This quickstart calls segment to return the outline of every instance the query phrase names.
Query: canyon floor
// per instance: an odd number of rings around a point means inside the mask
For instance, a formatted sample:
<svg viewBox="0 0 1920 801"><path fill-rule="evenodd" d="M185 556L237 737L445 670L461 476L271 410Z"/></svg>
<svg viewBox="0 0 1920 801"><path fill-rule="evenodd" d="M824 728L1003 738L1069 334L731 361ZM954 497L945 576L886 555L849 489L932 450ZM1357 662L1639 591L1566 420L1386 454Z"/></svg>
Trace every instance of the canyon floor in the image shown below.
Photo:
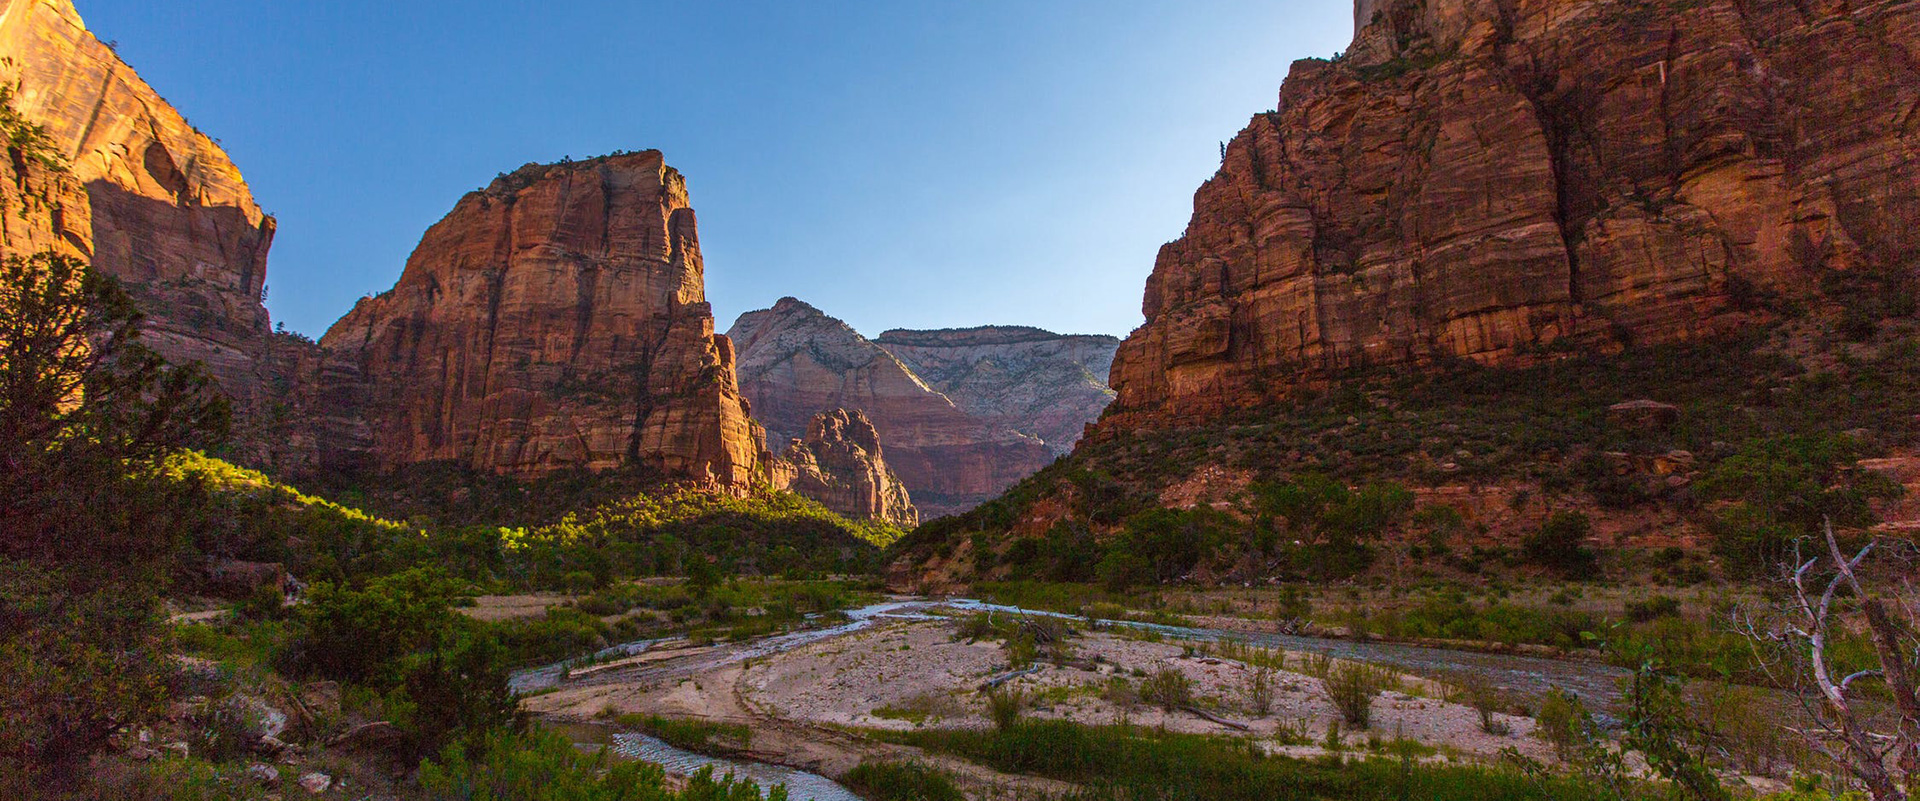
<svg viewBox="0 0 1920 801"><path fill-rule="evenodd" d="M1260 751L1309 758L1338 753L1353 758L1384 755L1397 742L1430 762L1491 762L1516 756L1551 763L1553 749L1535 734L1533 718L1494 711L1491 727L1483 727L1479 711L1458 701L1458 689L1426 677L1397 672L1373 703L1370 729L1344 724L1322 678L1334 662L1305 653L1262 650L1226 656L1207 644L1163 638L1149 631L1111 625L1080 628L1049 655L1016 672L1005 641L968 636L987 613L930 604L872 616L820 633L741 643L694 645L683 641L658 643L636 657L575 668L526 700L526 708L549 723L592 724L654 716L751 728L750 743L729 756L838 777L867 760L917 759L952 773L964 791L977 798L1026 798L1073 789L1057 782L1005 774L956 758L889 742L892 732L990 728L987 684L996 679L1026 698L1026 719L1057 719L1092 725L1124 724L1157 730L1244 738ZM1140 689L1167 670L1185 678L1191 700L1172 709L1142 698ZM1277 662L1287 668L1266 672L1272 696L1269 708L1258 712L1250 694L1259 665ZM525 601L487 600L482 608L525 607ZM1001 620L1026 616L998 611ZM1272 623L1245 619L1248 628Z"/></svg>

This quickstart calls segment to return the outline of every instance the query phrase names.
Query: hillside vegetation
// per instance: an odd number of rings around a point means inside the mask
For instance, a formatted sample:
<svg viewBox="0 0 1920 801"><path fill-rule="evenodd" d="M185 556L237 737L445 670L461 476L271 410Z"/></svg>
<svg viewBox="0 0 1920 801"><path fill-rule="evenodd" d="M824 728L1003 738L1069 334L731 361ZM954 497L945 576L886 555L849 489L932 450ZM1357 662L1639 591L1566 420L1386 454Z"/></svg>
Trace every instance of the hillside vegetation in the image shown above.
<svg viewBox="0 0 1920 801"><path fill-rule="evenodd" d="M1135 584L1359 577L1392 560L1435 578L1544 573L1646 577L1658 566L1633 554L1683 545L1675 575L1746 578L1771 569L1784 544L1812 533L1823 515L1855 529L1872 526L1903 488L1879 474L1854 468L1860 459L1913 453L1920 444L1920 345L1910 323L1887 323L1861 342L1808 319L1733 340L1631 349L1617 355L1576 355L1523 370L1451 365L1429 372L1355 373L1329 390L1303 393L1285 405L1246 411L1214 426L1156 431L1112 432L965 515L931 521L896 547L903 560L952 579L1022 578ZM1642 425L1608 410L1635 399L1673 405L1672 420ZM1600 528L1625 548L1598 548Z"/></svg>

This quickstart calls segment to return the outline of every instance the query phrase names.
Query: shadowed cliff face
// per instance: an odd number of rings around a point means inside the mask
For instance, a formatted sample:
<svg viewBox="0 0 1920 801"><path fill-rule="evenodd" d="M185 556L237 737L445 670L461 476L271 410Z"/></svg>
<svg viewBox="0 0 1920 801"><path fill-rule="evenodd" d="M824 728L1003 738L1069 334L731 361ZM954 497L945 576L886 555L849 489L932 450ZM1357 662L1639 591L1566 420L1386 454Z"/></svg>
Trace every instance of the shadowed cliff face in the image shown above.
<svg viewBox="0 0 1920 801"><path fill-rule="evenodd" d="M813 416L803 437L793 439L779 460L772 463L773 484L816 500L829 509L853 519L880 519L909 530L917 525L919 517L906 488L886 463L879 435L871 421L862 412L834 409Z"/></svg>
<svg viewBox="0 0 1920 801"><path fill-rule="evenodd" d="M126 284L147 316L145 343L176 363L203 362L226 394L233 398L242 435L257 433L264 420L267 391L265 356L270 322L262 302L267 255L275 229L274 220L261 212L236 168L219 146L199 132L86 28L69 0L0 0L0 80L19 83L14 108L44 129L69 165L68 180L79 189L59 201L58 237L71 251ZM8 231L16 251L42 246L42 240L23 231Z"/></svg>
<svg viewBox="0 0 1920 801"><path fill-rule="evenodd" d="M1198 192L1187 235L1163 249L1144 293L1145 324L1122 345L1111 380L1119 396L1099 430L1106 433L1196 421L1271 401L1347 368L1460 360L1518 366L1562 352L1694 339L1739 328L1765 312L1743 307L1745 298L1769 295L1813 303L1824 273L1914 271L1920 208L1920 4L1704 0L1683 10L1623 0L1380 0L1356 6L1364 24L1344 59L1299 61L1283 87L1276 111L1258 116L1230 145L1220 172Z"/></svg>
<svg viewBox="0 0 1920 801"><path fill-rule="evenodd" d="M373 456L383 466L452 460L480 470L526 475L571 467L606 469L631 461L736 488L750 484L763 445L734 384L732 344L713 333L694 218L683 179L654 151L551 166L530 165L461 200L450 215L427 232L393 291L362 301L324 336L326 392L352 400L354 381L364 385L364 413Z"/></svg>

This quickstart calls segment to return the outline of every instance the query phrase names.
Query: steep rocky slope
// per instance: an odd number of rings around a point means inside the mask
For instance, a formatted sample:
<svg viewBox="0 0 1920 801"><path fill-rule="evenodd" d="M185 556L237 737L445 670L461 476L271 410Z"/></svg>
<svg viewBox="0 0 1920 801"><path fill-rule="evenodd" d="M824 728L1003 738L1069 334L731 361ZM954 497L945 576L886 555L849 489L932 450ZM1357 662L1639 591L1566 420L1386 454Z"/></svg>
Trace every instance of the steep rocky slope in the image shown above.
<svg viewBox="0 0 1920 801"><path fill-rule="evenodd" d="M1097 419L1115 395L1106 382L1120 340L1102 335L1061 335L1035 328L1012 326L991 326L929 331L895 329L883 333L874 342L914 371L921 379L950 398L966 413L1008 429L1040 438L1054 455L1066 455L1080 438L1088 422Z"/></svg>
<svg viewBox="0 0 1920 801"><path fill-rule="evenodd" d="M56 241L127 285L147 316L145 342L176 363L203 362L234 403L243 431L261 424L270 390L264 363L270 321L261 300L275 221L262 213L236 167L221 148L170 106L106 45L89 33L70 0L0 0L0 81L17 85L12 104L24 117L41 126L67 164L73 188L50 205L52 235L23 233L12 247L22 251Z"/></svg>
<svg viewBox="0 0 1920 801"><path fill-rule="evenodd" d="M1334 577L1370 570L1383 580L1476 580L1489 553L1518 553L1559 514L1580 513L1604 573L1692 583L1786 532L1725 511L1753 486L1752 465L1828 475L1810 485L1876 493L1878 472L1911 484L1905 461L1920 448L1920 374L1912 358L1920 339L1920 4L1704 0L1680 4L1614 0L1364 0L1356 5L1357 37L1344 55L1295 63L1274 110L1260 115L1226 147L1220 171L1198 191L1186 235L1163 248L1144 292L1145 324L1122 343L1110 377L1118 398L1072 455L967 515L926 525L902 547L902 565L931 586L995 577L1120 578L1142 553L1157 554L1159 575L1228 581ZM1270 510L1307 488L1397 499L1385 525L1354 528L1356 562L1330 560L1312 528ZM1879 496L1847 525L1910 531L1913 509ZM1272 542L1236 542L1264 505ZM1158 538L1215 549L1168 562ZM1642 409L1662 410L1656 425L1630 421Z"/></svg>
<svg viewBox="0 0 1920 801"><path fill-rule="evenodd" d="M773 486L785 488L818 501L827 508L851 519L880 519L909 530L918 524L918 513L905 486L886 463L878 434L872 422L862 412L837 409L815 415L802 438L795 439L778 460L771 462Z"/></svg>
<svg viewBox="0 0 1920 801"><path fill-rule="evenodd" d="M740 387L775 445L800 435L815 413L841 408L864 412L878 431L892 465L922 511L932 517L968 509L1041 468L1069 449L1086 423L1096 418L1110 396L1101 380L1115 341L1096 337L1062 337L1032 328L990 328L935 332L893 331L872 342L845 324L794 298L785 298L770 309L743 314L728 332L740 349Z"/></svg>
<svg viewBox="0 0 1920 801"><path fill-rule="evenodd" d="M1920 204L1920 4L1707 0L1678 5L1622 0L1367 0L1355 7L1361 30L1343 58L1297 62L1274 111L1260 115L1229 145L1220 172L1200 189L1186 236L1163 249L1144 293L1145 324L1122 345L1111 380L1119 396L1099 430L1108 435L1198 421L1273 401L1353 367L1471 362L1518 366L1566 353L1696 339L1741 328L1777 309L1821 304L1821 286L1867 284L1866 294L1913 280Z"/></svg>
<svg viewBox="0 0 1920 801"><path fill-rule="evenodd" d="M381 466L449 460L483 471L530 475L571 467L602 469L633 462L735 488L751 484L761 457L762 441L735 386L732 344L713 333L695 221L683 179L656 150L551 166L529 165L462 199L448 217L428 230L393 290L362 301L323 337L322 393L359 406L367 422L370 453Z"/></svg>

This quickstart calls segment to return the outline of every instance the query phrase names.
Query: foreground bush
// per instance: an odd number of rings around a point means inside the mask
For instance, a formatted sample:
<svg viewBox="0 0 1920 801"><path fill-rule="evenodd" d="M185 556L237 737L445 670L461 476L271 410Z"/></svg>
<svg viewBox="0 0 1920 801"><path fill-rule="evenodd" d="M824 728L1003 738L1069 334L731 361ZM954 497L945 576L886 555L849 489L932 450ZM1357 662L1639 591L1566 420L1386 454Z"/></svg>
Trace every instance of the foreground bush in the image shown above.
<svg viewBox="0 0 1920 801"><path fill-rule="evenodd" d="M1642 797L1576 779L1545 776L1498 768L1421 765L1394 760L1343 762L1336 758L1309 761L1265 755L1255 743L1237 738L1178 734L1124 726L1089 727L1062 721L1031 721L1003 730L940 730L888 733L883 737L979 761L1004 772L1028 774L1076 783L1086 788L1076 799L1099 801L1127 799L1206 799L1210 801L1287 801L1420 799L1427 801L1629 801Z"/></svg>
<svg viewBox="0 0 1920 801"><path fill-rule="evenodd" d="M842 784L870 801L961 801L965 796L960 792L946 773L919 762L868 762L862 763L842 778Z"/></svg>
<svg viewBox="0 0 1920 801"><path fill-rule="evenodd" d="M1329 698L1349 725L1364 729L1370 727L1372 703L1375 697L1395 683L1395 677L1389 671L1362 663L1344 662L1333 667L1324 678L1324 686Z"/></svg>
<svg viewBox="0 0 1920 801"><path fill-rule="evenodd" d="M449 746L439 759L422 764L419 775L424 797L430 801L760 801L761 789L749 782L736 782L730 777L715 779L710 771L702 771L691 779L685 789L677 793L667 789L663 769L651 764L612 762L602 753L579 752L566 738L552 732L535 732L522 735L492 734L469 747ZM776 787L765 797L770 801L786 801L785 787Z"/></svg>

